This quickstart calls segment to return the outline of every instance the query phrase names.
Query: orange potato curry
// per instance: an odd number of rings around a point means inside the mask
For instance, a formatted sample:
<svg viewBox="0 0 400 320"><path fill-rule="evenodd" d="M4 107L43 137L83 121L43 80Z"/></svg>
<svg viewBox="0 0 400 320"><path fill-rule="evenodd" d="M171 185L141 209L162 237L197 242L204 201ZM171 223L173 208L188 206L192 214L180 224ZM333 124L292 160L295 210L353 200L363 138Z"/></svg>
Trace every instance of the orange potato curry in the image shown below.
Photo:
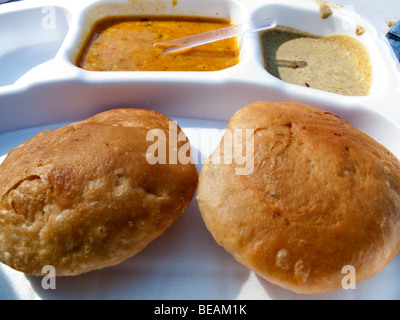
<svg viewBox="0 0 400 320"><path fill-rule="evenodd" d="M148 18L114 17L100 20L94 27L84 47L77 60L77 65L84 69L94 71L211 71L220 70L231 67L239 62L239 52L236 38L227 39L172 53L161 55L165 49L161 46L154 46L154 43L171 40L232 25L229 21L218 19L179 17L158 17Z"/></svg>

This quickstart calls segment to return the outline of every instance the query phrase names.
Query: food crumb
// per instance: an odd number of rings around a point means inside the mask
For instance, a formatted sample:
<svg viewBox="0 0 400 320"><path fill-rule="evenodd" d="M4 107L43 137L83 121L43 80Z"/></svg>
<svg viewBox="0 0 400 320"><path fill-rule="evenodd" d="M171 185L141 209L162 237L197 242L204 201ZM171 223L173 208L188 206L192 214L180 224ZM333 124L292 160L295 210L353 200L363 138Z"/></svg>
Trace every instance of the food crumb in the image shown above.
<svg viewBox="0 0 400 320"><path fill-rule="evenodd" d="M356 25L356 35L359 36L365 33L365 28L359 25Z"/></svg>
<svg viewBox="0 0 400 320"><path fill-rule="evenodd" d="M333 13L332 7L333 8L337 8L342 6L335 4L328 1L318 0L316 0L317 5L319 6L320 16L322 19L326 19L330 17Z"/></svg>
<svg viewBox="0 0 400 320"><path fill-rule="evenodd" d="M397 21L391 20L385 20L386 23L389 28L391 28L396 22Z"/></svg>
<svg viewBox="0 0 400 320"><path fill-rule="evenodd" d="M326 19L330 17L333 13L333 12L330 7L325 4L321 4L319 10L320 8L320 15L322 19Z"/></svg>

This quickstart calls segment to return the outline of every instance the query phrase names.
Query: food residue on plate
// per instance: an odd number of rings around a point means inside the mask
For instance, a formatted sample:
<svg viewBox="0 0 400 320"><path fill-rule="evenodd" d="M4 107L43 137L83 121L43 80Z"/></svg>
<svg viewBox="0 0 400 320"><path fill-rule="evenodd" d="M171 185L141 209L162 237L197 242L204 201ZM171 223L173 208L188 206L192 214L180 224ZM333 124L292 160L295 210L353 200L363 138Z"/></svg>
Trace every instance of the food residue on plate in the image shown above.
<svg viewBox="0 0 400 320"><path fill-rule="evenodd" d="M319 36L283 26L279 26L272 30L265 31L261 36L266 70L271 74L284 81L290 83L322 90L343 95L358 96L368 95L372 76L369 54L362 43L349 35L336 34L328 36Z"/></svg>
<svg viewBox="0 0 400 320"><path fill-rule="evenodd" d="M385 21L386 25L390 28L398 21L394 20L390 20L386 19Z"/></svg>
<svg viewBox="0 0 400 320"><path fill-rule="evenodd" d="M356 25L356 35L359 36L364 34L365 33L365 29L364 27L360 25Z"/></svg>
<svg viewBox="0 0 400 320"><path fill-rule="evenodd" d="M162 47L154 46L154 43L171 40L232 25L229 21L221 19L194 17L111 17L99 21L94 27L82 51L77 60L77 65L84 69L94 71L215 71L231 67L239 62L239 51L236 37L207 44L175 53L160 55L165 51Z"/></svg>
<svg viewBox="0 0 400 320"><path fill-rule="evenodd" d="M333 13L332 7L333 8L340 8L344 6L338 4L332 3L328 1L318 0L316 0L317 5L319 6L320 16L322 19L326 19L330 17Z"/></svg>

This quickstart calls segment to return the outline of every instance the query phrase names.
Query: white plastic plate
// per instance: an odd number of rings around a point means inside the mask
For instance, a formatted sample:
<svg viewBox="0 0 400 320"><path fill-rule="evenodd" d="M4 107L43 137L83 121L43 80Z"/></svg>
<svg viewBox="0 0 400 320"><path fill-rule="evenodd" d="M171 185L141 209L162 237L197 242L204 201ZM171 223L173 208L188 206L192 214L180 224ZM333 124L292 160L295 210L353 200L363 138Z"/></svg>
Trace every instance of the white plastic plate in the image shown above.
<svg viewBox="0 0 400 320"><path fill-rule="evenodd" d="M298 1L295 6L291 0L116 0L82 0L78 1L44 0L26 1L0 5L0 162L10 150L44 129L53 129L74 121L80 120L110 108L133 107L153 109L177 121L190 139L199 172L204 161L218 144L230 117L237 110L254 101L293 101L307 104L333 112L374 138L400 157L400 113L399 109L400 85L400 68L383 34L351 8L334 8L332 16L325 20L320 18L318 6L314 0ZM319 35L343 33L355 36L356 25L363 25L366 33L356 38L364 43L370 54L373 72L373 80L370 95L362 97L348 97L284 83L270 75L264 68L259 34L249 34L240 39L240 64L228 69L212 72L91 72L77 68L73 63L93 23L100 18L110 15L128 15L188 15L227 18L236 23L243 23L251 19L273 17L281 24ZM204 226L194 198L189 208L166 233L133 258L119 265L72 278L56 278L56 290L42 288L42 278L29 276L0 264L0 299L299 299L400 299L400 255L377 275L357 285L355 289L342 290L316 295L299 295L271 284L236 262L233 257L218 246Z"/></svg>

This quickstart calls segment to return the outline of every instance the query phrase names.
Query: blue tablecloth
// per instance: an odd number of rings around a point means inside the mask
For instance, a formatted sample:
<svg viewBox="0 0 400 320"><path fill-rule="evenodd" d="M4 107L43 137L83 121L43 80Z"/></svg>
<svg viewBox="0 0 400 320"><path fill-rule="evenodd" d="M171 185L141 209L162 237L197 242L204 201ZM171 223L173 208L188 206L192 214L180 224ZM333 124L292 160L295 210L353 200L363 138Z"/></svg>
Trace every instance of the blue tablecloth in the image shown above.
<svg viewBox="0 0 400 320"><path fill-rule="evenodd" d="M399 61L400 63L400 19L398 22L394 24L386 35L395 53L395 54Z"/></svg>

